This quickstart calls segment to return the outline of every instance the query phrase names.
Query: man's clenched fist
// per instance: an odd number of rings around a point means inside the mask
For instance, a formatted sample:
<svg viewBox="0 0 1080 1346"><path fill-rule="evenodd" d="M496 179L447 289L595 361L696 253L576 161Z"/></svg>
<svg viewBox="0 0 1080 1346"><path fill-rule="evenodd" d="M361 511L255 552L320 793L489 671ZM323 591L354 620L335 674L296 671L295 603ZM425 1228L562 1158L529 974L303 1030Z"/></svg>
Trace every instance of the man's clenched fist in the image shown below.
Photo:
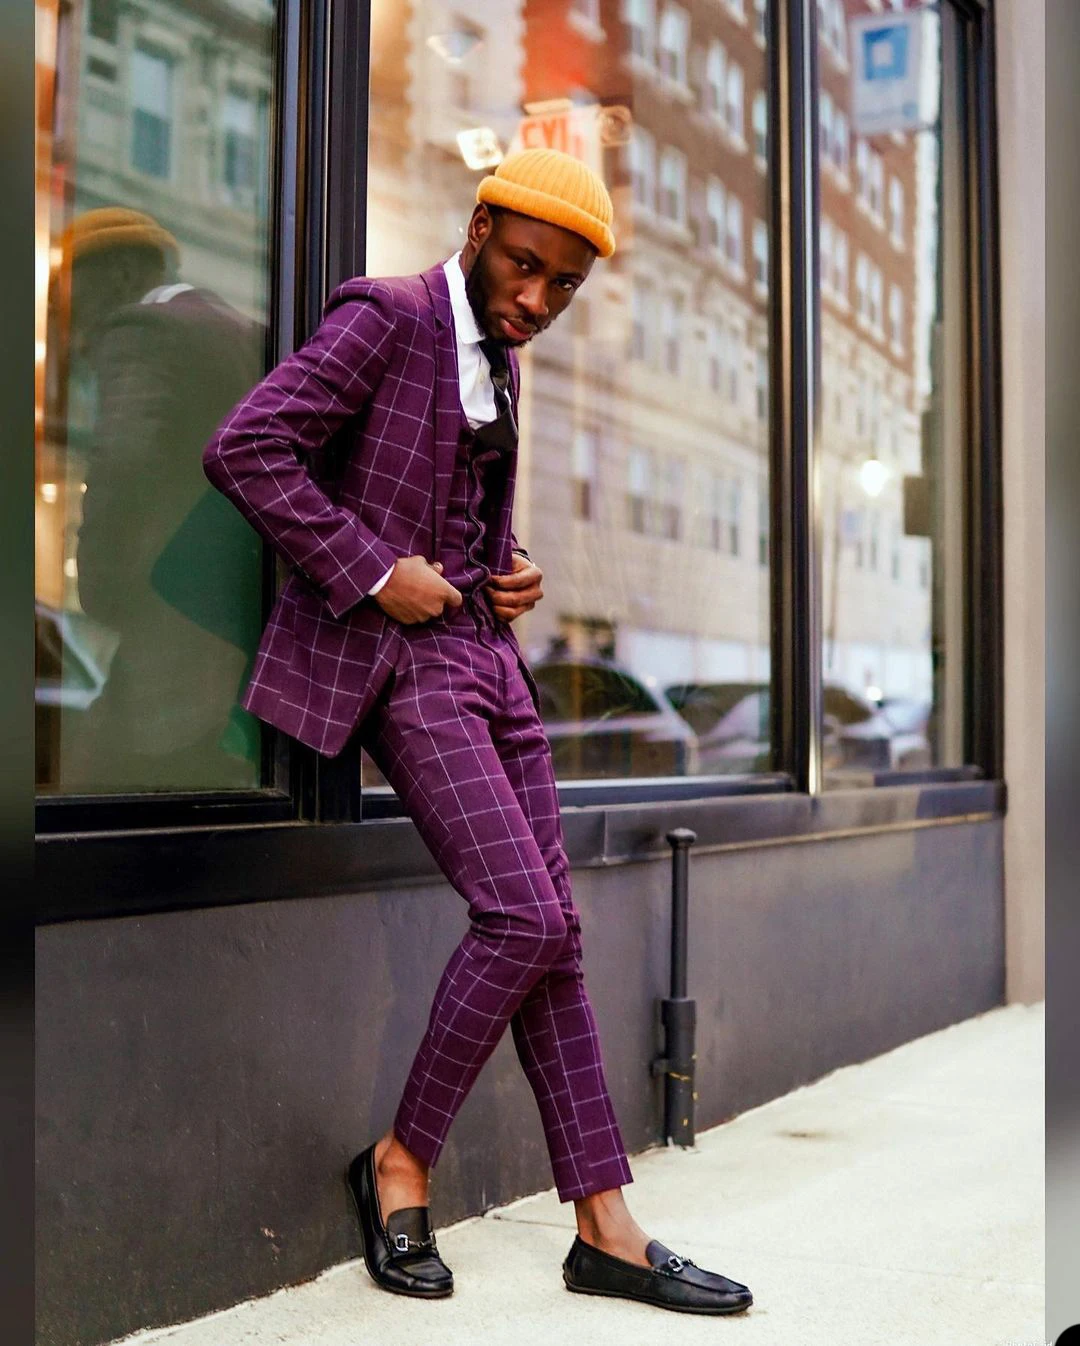
<svg viewBox="0 0 1080 1346"><path fill-rule="evenodd" d="M374 596L374 600L391 618L406 624L422 622L443 614L444 606L460 607L463 600L460 591L442 577L443 565L439 562L430 563L422 554L398 559L388 580Z"/></svg>
<svg viewBox="0 0 1080 1346"><path fill-rule="evenodd" d="M533 608L542 596L542 571L533 561L517 553L512 553L513 571L508 575L493 575L485 588L490 599L495 616L501 620L511 622L525 612Z"/></svg>

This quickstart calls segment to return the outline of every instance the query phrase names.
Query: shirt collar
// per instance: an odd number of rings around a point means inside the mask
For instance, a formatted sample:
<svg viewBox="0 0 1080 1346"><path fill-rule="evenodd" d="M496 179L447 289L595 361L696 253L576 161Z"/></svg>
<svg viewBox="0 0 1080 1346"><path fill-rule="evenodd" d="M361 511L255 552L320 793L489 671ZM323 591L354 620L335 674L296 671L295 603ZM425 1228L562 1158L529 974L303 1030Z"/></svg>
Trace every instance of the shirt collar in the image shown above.
<svg viewBox="0 0 1080 1346"><path fill-rule="evenodd" d="M480 329L466 295L465 278L460 265L461 252L457 251L442 267L447 278L453 319L457 340L464 344L480 343L484 338L484 333Z"/></svg>

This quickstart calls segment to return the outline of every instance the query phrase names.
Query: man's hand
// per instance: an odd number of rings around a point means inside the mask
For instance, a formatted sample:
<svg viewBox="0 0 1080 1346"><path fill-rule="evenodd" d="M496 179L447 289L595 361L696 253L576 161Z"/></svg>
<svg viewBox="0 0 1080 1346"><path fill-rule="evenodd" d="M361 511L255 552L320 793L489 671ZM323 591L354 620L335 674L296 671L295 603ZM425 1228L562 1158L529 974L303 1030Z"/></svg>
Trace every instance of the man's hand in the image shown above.
<svg viewBox="0 0 1080 1346"><path fill-rule="evenodd" d="M542 596L542 571L534 562L517 553L512 553L512 573L508 575L493 575L484 589L490 598L495 617L506 622L511 622L525 612L533 608Z"/></svg>
<svg viewBox="0 0 1080 1346"><path fill-rule="evenodd" d="M446 604L456 608L461 606L463 600L460 592L442 577L443 565L439 562L430 563L422 554L398 559L388 580L374 596L374 600L391 618L406 624L422 622L436 616L441 616Z"/></svg>

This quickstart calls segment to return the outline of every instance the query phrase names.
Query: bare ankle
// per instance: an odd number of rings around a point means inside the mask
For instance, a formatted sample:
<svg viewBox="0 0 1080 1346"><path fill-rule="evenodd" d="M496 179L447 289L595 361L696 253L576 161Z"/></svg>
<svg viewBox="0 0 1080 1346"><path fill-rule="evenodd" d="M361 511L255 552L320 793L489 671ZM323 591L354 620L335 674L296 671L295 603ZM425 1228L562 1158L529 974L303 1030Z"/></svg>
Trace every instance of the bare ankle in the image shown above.
<svg viewBox="0 0 1080 1346"><path fill-rule="evenodd" d="M377 1142L375 1150L375 1163L380 1176L406 1181L412 1185L428 1183L429 1167L403 1145L398 1138L391 1133Z"/></svg>

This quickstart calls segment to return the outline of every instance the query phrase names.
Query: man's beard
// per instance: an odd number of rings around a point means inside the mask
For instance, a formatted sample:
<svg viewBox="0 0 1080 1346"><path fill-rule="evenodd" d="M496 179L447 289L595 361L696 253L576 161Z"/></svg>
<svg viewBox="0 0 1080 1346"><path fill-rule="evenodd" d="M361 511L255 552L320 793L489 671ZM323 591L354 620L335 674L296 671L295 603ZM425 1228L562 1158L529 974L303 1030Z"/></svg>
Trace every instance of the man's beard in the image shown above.
<svg viewBox="0 0 1080 1346"><path fill-rule="evenodd" d="M487 313L490 299L491 287L484 256L487 245L486 239L478 251L468 274L465 278L465 293L478 326L486 339L491 337L487 322ZM496 339L506 341L500 334Z"/></svg>

